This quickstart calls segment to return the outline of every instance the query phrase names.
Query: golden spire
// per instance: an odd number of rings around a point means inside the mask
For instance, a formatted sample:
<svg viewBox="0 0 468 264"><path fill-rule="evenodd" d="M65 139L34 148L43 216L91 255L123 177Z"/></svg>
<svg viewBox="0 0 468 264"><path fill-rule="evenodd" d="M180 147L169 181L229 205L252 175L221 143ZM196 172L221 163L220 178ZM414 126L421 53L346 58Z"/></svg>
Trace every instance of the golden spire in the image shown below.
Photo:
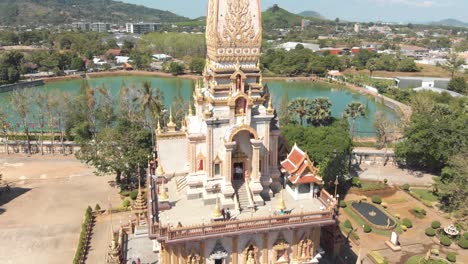
<svg viewBox="0 0 468 264"><path fill-rule="evenodd" d="M259 85L262 86L263 86L263 78L261 75L259 78Z"/></svg>
<svg viewBox="0 0 468 264"><path fill-rule="evenodd" d="M217 196L216 200L216 204L214 209L212 213L212 215L214 218L218 218L222 216L222 215L219 204L219 199Z"/></svg>
<svg viewBox="0 0 468 264"><path fill-rule="evenodd" d="M170 109L170 113L169 122L167 126L169 130L169 131L174 132L176 129L176 124L173 122L172 107Z"/></svg>
<svg viewBox="0 0 468 264"><path fill-rule="evenodd" d="M281 191L281 195L280 200L278 204L277 208L279 211L283 211L287 208L286 207L283 195L283 191Z"/></svg>
<svg viewBox="0 0 468 264"><path fill-rule="evenodd" d="M159 176L164 176L165 173L162 165L160 161L158 159L158 166L156 172L156 174L159 178Z"/></svg>
<svg viewBox="0 0 468 264"><path fill-rule="evenodd" d="M253 87L249 86L248 96L251 97L252 95L252 88Z"/></svg>
<svg viewBox="0 0 468 264"><path fill-rule="evenodd" d="M159 199L162 201L166 201L170 198L169 197L166 190L165 185L165 177L163 177L162 180L161 190L159 195Z"/></svg>
<svg viewBox="0 0 468 264"><path fill-rule="evenodd" d="M182 132L186 132L187 131L186 122L187 117L186 115L183 121L182 120L182 125L181 130Z"/></svg>
<svg viewBox="0 0 468 264"><path fill-rule="evenodd" d="M267 111L266 109L267 114L271 115L274 114L274 110L272 104L272 96L270 95L268 106Z"/></svg>
<svg viewBox="0 0 468 264"><path fill-rule="evenodd" d="M157 134L161 134L162 132L160 121L158 118L157 125L157 131L156 129Z"/></svg>
<svg viewBox="0 0 468 264"><path fill-rule="evenodd" d="M192 104L190 100L189 105L189 110L188 115L189 117L193 116Z"/></svg>
<svg viewBox="0 0 468 264"><path fill-rule="evenodd" d="M240 64L239 60L237 57L236 66L235 64L235 68L236 72L238 69L239 71L241 67Z"/></svg>

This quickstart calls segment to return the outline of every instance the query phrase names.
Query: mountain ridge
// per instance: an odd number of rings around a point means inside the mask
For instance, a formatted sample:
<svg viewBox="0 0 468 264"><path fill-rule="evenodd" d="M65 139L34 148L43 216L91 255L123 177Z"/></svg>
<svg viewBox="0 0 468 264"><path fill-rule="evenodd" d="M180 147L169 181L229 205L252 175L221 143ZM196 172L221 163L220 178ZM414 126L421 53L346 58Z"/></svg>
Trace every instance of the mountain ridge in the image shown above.
<svg viewBox="0 0 468 264"><path fill-rule="evenodd" d="M166 22L185 21L189 19L170 12L133 4L110 0L0 0L0 25L27 25L50 24L58 24L69 23L79 21L116 23L129 22L138 22L142 21L149 22L158 22L162 21Z"/></svg>
<svg viewBox="0 0 468 264"><path fill-rule="evenodd" d="M313 18L326 19L323 15L316 11L310 10L306 10L308 11L304 11L297 14L299 15L306 18Z"/></svg>
<svg viewBox="0 0 468 264"><path fill-rule="evenodd" d="M468 23L466 22L461 21L456 19L450 18L446 19L445 19L438 21L431 22L428 24L433 25L447 26L464 27L468 27Z"/></svg>

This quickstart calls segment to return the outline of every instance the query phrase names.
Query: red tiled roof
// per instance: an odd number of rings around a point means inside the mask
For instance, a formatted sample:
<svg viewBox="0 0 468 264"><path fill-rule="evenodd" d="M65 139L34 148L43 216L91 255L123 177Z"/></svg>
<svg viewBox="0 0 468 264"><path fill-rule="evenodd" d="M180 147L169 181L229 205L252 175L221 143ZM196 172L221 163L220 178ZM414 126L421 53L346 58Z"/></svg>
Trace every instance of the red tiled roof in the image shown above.
<svg viewBox="0 0 468 264"><path fill-rule="evenodd" d="M281 162L282 167L282 171L289 174L288 180L294 184L312 183L316 183L321 184L322 180L318 175L318 168L315 167L313 163L309 158L307 154L298 148L295 144L287 158Z"/></svg>
<svg viewBox="0 0 468 264"><path fill-rule="evenodd" d="M315 183L320 184L322 183L322 179L319 177L312 174L307 174L300 177L296 176L298 175L288 177L288 180L294 184L296 185L299 184Z"/></svg>

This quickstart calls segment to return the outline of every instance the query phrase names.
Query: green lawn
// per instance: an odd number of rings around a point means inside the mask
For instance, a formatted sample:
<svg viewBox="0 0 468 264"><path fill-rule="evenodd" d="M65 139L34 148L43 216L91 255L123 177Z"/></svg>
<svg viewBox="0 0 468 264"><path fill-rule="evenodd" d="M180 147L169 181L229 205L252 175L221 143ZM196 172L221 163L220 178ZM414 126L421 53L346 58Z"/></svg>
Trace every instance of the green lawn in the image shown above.
<svg viewBox="0 0 468 264"><path fill-rule="evenodd" d="M361 181L361 188L358 188L363 191L381 190L388 188L388 185L385 184L381 182L367 181Z"/></svg>
<svg viewBox="0 0 468 264"><path fill-rule="evenodd" d="M404 264L445 264L448 262L441 260L432 260L428 261L424 260L424 256L418 255L414 256L413 256ZM420 261L421 259L421 263Z"/></svg>
<svg viewBox="0 0 468 264"><path fill-rule="evenodd" d="M431 190L419 189L411 189L410 191L417 196L422 200L430 202L436 202L438 201L438 197L437 196L433 194Z"/></svg>

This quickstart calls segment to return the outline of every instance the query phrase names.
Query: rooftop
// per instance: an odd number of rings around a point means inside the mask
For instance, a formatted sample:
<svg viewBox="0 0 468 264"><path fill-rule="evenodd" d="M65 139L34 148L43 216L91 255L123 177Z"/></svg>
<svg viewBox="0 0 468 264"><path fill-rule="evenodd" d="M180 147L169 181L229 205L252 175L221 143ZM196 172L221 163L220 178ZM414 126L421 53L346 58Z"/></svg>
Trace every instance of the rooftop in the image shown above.
<svg viewBox="0 0 468 264"><path fill-rule="evenodd" d="M411 77L397 76L396 79L401 80L415 80L430 81L437 81L435 80L444 81L450 81L450 78L446 78L428 77L419 77L415 76Z"/></svg>
<svg viewBox="0 0 468 264"><path fill-rule="evenodd" d="M160 219L163 224L169 224L174 227L178 225L179 222L184 226L198 225L204 223L210 223L212 214L216 204L204 205L203 199L188 200L185 194L178 193L176 190L176 184L174 179L164 186L168 189L169 201L172 205L172 209L160 212ZM296 201L285 190L283 193L283 198L287 208L285 211L289 213L312 212L323 212L326 208L325 204L318 199L307 199ZM273 215L280 201L281 195L277 195L270 200L272 201L266 201L265 206L258 207L256 211L250 210L243 211L239 213L233 208L229 208L231 213L231 219L242 220L246 220L255 217L267 217Z"/></svg>

